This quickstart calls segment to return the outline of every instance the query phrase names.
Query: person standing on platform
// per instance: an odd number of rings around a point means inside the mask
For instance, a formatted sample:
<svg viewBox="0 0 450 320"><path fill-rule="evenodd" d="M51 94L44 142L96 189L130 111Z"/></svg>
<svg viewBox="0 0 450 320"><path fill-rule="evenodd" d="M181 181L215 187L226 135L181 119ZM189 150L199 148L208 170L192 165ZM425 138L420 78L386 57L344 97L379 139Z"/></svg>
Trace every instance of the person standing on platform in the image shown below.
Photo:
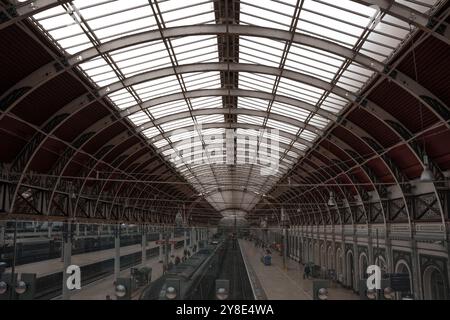
<svg viewBox="0 0 450 320"><path fill-rule="evenodd" d="M310 269L309 264L306 264L304 268L303 280L304 279L309 279L310 275Z"/></svg>

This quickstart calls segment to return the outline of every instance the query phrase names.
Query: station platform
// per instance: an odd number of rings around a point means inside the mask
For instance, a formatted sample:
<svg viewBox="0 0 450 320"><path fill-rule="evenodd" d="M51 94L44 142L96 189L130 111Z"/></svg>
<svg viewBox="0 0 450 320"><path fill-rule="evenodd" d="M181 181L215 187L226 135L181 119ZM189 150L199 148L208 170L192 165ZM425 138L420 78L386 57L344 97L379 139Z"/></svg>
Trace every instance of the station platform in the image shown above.
<svg viewBox="0 0 450 320"><path fill-rule="evenodd" d="M90 283L71 294L70 299L73 300L105 300L108 294L112 300L116 300L114 281L114 275L110 275L97 281ZM163 275L163 263L160 262L158 256L154 257L149 257L145 264L141 264L133 267L148 267L152 268L152 281L153 281L159 278ZM121 271L119 277L131 277L131 268L128 268ZM171 255L182 257L184 248L182 247L173 251ZM137 290L132 296L132 300L138 300L142 290Z"/></svg>
<svg viewBox="0 0 450 320"><path fill-rule="evenodd" d="M244 260L245 260L250 273L254 274L256 282L255 287L263 291L262 296L269 300L313 300L313 279L303 279L303 275L304 265L301 264L291 259L287 259L286 264L287 267L285 271L283 264L283 259L278 252L273 252L272 257L271 266L264 265L261 260L262 254L262 248L255 246L254 242L240 239L239 242ZM328 300L359 300L359 296L352 291L338 286L334 285L328 289L329 295Z"/></svg>
<svg viewBox="0 0 450 320"><path fill-rule="evenodd" d="M37 278L63 271L64 264L61 260L61 258L52 259L16 266L15 269L15 273L35 273ZM106 260L115 258L115 249L113 248L109 249L74 255L71 258L71 264L79 266L83 266ZM139 252L141 252L141 244L136 244L134 245L120 247L120 255L123 256ZM154 240L150 242L148 242L147 249L151 249L158 246ZM172 240L179 241L183 240L182 236ZM10 267L5 271L10 272Z"/></svg>

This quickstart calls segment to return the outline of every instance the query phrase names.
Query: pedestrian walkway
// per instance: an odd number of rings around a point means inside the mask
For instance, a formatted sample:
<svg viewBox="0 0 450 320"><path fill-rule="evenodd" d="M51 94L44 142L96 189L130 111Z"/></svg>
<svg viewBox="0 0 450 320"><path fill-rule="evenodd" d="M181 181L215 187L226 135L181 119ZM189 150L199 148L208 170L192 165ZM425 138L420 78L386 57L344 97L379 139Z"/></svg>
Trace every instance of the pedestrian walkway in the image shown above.
<svg viewBox="0 0 450 320"><path fill-rule="evenodd" d="M303 279L303 274L304 266L293 260L287 258L285 270L283 264L283 259L279 252L273 252L272 257L272 265L266 266L262 263L261 259L263 252L261 247L255 247L254 243L246 240L240 240L240 245L247 262L251 265L268 300L313 300L313 279ZM359 296L354 293L350 290L333 285L329 290L329 300L358 300Z"/></svg>
<svg viewBox="0 0 450 320"><path fill-rule="evenodd" d="M109 295L113 301L116 299L115 293L114 278L114 274L106 277L82 287L82 289L73 293L70 298L72 300L105 300L107 295ZM159 278L163 275L163 264L159 260L159 256L157 256L148 258L145 267L148 267L152 268L152 276L151 281L154 281ZM131 276L131 268L121 270L119 277L127 278ZM182 246L181 248L174 250L171 255L176 256L182 257L184 248ZM132 299L135 300L139 298L140 291L138 291L133 295ZM138 267L144 267L141 263L139 266L133 266L133 268Z"/></svg>
<svg viewBox="0 0 450 320"><path fill-rule="evenodd" d="M37 278L63 271L64 264L60 258L56 258L47 260L16 266L15 273L35 273ZM109 249L74 255L71 258L71 264L79 266L83 266L114 258L115 256L115 249ZM120 255L123 256L143 251L140 243L133 245L120 247ZM154 240L147 245L147 250L158 246ZM174 239L174 241L179 241L183 240L182 236ZM10 268L6 271L9 272Z"/></svg>

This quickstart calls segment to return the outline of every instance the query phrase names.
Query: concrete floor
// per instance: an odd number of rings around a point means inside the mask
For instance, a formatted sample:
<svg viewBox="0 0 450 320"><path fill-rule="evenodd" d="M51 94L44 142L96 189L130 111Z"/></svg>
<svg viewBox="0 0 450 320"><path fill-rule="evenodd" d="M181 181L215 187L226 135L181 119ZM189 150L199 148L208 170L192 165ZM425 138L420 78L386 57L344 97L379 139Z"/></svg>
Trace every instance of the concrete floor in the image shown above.
<svg viewBox="0 0 450 320"><path fill-rule="evenodd" d="M266 295L268 300L313 300L312 294L313 280L303 279L303 271L304 265L290 259L287 260L287 270L284 270L282 258L278 252L273 252L272 257L272 266L266 266L261 262L262 248L256 248L253 242L244 240L240 240L240 244L242 249L242 254L246 256L247 261L253 269ZM359 296L352 291L344 288L335 287L328 289L329 293L329 300L359 300Z"/></svg>
<svg viewBox="0 0 450 320"><path fill-rule="evenodd" d="M60 258L52 259L16 266L15 271L17 273L36 273L36 277L41 277L63 271L63 267L64 265ZM81 266L92 264L97 262L114 258L115 254L115 248L74 255L71 257L71 264ZM141 252L141 244L137 244L133 245L120 247L120 255L123 256L137 252ZM148 242L147 249L150 249L157 246L155 241ZM178 241L184 239L180 237L173 240ZM6 270L10 273L10 268Z"/></svg>
<svg viewBox="0 0 450 320"><path fill-rule="evenodd" d="M89 284L83 287L79 291L73 292L70 298L72 300L105 300L107 295L109 295L113 301L116 299L115 294L114 279L114 275L112 275L102 279ZM159 255L148 259L145 266L152 268L152 281L156 280L163 275L163 264L159 260ZM172 255L182 257L184 248L182 247L173 251ZM131 268L120 271L120 277L130 277L130 272ZM140 290L134 294L132 299L135 300L139 298ZM139 267L143 267L142 263Z"/></svg>

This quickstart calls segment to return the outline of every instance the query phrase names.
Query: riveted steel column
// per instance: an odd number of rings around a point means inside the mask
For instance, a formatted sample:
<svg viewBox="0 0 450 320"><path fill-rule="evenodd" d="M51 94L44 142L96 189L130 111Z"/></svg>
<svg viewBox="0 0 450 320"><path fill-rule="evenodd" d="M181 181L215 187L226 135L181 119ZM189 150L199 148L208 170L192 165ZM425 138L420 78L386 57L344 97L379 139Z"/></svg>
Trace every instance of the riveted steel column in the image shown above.
<svg viewBox="0 0 450 320"><path fill-rule="evenodd" d="M72 233L71 226L72 228L71 222L66 222L63 226L63 238L62 236L63 244L62 243L63 251L63 272L62 295L62 300L70 300L70 291L67 285L67 281L69 277L67 273L67 268L71 265L72 243Z"/></svg>
<svg viewBox="0 0 450 320"><path fill-rule="evenodd" d="M119 279L120 271L120 236L121 232L120 228L121 228L120 224L117 224L116 227L114 236L115 242L114 240L115 245L115 249L114 266L114 280L117 281L118 277Z"/></svg>
<svg viewBox="0 0 450 320"><path fill-rule="evenodd" d="M142 227L142 240L141 244L142 252L142 260L141 258L142 265L145 265L147 258L146 252L147 248L147 228L144 224Z"/></svg>

